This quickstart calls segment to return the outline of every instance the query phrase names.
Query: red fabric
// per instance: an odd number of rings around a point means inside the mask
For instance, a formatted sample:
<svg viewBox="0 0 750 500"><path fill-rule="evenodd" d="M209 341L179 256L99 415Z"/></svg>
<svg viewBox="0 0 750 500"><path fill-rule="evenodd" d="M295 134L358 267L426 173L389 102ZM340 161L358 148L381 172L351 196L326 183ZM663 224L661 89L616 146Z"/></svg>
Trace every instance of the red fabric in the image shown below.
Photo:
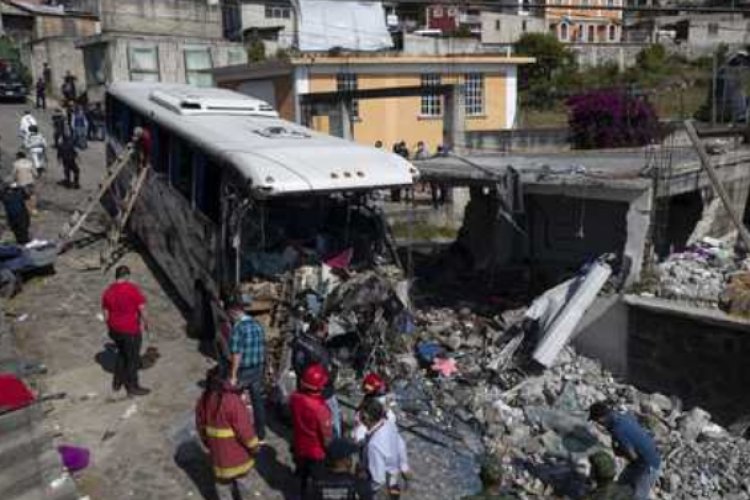
<svg viewBox="0 0 750 500"><path fill-rule="evenodd" d="M115 283L109 286L102 296L102 308L108 312L107 324L110 329L120 333L136 335L140 334L140 307L146 303L146 301L139 289L135 284L125 281Z"/></svg>
<svg viewBox="0 0 750 500"><path fill-rule="evenodd" d="M10 374L0 374L0 409L5 410L14 410L24 407L33 402L35 398L33 394L23 382L14 375Z"/></svg>
<svg viewBox="0 0 750 500"><path fill-rule="evenodd" d="M258 443L254 430L251 413L242 401L240 395L234 392L226 391L222 393L214 392L205 397L201 397L196 406L196 427L203 443L208 448L217 477L224 480L241 476L247 473L254 463L254 453ZM220 430L224 432L233 431L234 437L211 437L211 429ZM227 474L227 469L242 469L242 471Z"/></svg>
<svg viewBox="0 0 750 500"><path fill-rule="evenodd" d="M332 438L332 420L331 413L321 394L313 394L297 391L291 395L289 402L293 421L293 440L292 444L295 457L302 459L324 460L326 445Z"/></svg>
<svg viewBox="0 0 750 500"><path fill-rule="evenodd" d="M143 127L143 131L142 135L140 139L140 147L144 158L148 162L151 158L152 142L151 134L148 128Z"/></svg>
<svg viewBox="0 0 750 500"><path fill-rule="evenodd" d="M323 262L328 266L335 269L343 269L348 268L351 262L353 255L353 249L349 248Z"/></svg>

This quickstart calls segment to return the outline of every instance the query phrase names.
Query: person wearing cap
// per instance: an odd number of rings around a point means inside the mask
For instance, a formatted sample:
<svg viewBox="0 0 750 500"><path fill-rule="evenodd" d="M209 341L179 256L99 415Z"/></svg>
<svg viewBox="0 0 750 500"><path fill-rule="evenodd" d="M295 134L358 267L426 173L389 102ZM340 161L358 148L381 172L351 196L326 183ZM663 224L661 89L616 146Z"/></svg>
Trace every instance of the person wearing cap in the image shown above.
<svg viewBox="0 0 750 500"><path fill-rule="evenodd" d="M352 437L355 442L359 443L363 442L367 435L367 428L362 422L361 413L363 406L368 399L375 399L383 405L386 413L386 420L390 423L396 425L396 414L391 410L387 392L387 386L383 378L376 373L372 372L365 375L362 382L362 389L364 396L357 409L354 419L354 425L352 431Z"/></svg>
<svg viewBox="0 0 750 500"><path fill-rule="evenodd" d="M646 500L650 498L650 493L658 478L661 461L656 445L652 436L640 425L632 414L614 411L607 402L596 402L589 408L589 419L604 427L612 437L612 442L615 453L628 460L628 464L618 479L618 483L630 486L633 490L635 500Z"/></svg>
<svg viewBox="0 0 750 500"><path fill-rule="evenodd" d="M410 473L405 443L398 430L397 426L388 422L383 405L376 399L372 398L365 401L361 410L362 423L367 427L367 433L362 450L361 464L366 472L374 498L378 500L391 500L400 498L402 490L406 489Z"/></svg>
<svg viewBox="0 0 750 500"><path fill-rule="evenodd" d="M208 372L203 393L196 404L195 415L196 429L204 446L208 449L213 468L219 499L231 499L236 500L242 498L242 481L254 466L259 444L253 428L252 417L243 400L242 391L221 377L218 369L214 368Z"/></svg>
<svg viewBox="0 0 750 500"><path fill-rule="evenodd" d="M265 403L263 395L265 359L265 333L262 325L244 310L248 304L239 297L232 297L227 302L227 311L232 323L232 328L229 339L230 362L229 371L229 380L233 385L237 385L248 391L252 405L257 436L262 445L266 437L265 426L266 422Z"/></svg>
<svg viewBox="0 0 750 500"><path fill-rule="evenodd" d="M321 364L316 363L306 367L299 384L299 388L290 397L289 404L293 425L292 448L296 469L296 473L300 481L301 497L306 500L308 492L308 481L321 475L324 470L324 461L326 457L326 450L332 439L333 432L331 412L322 394L329 378L327 371Z"/></svg>
<svg viewBox="0 0 750 500"><path fill-rule="evenodd" d="M312 495L313 500L363 500L368 499L367 484L354 474L352 456L358 452L359 448L356 444L349 440L341 438L334 438L326 450L326 468L313 480Z"/></svg>
<svg viewBox="0 0 750 500"><path fill-rule="evenodd" d="M138 286L130 280L130 269L124 265L119 265L115 271L115 281L104 292L101 299L101 306L110 336L117 348L117 358L114 370L112 387L114 391L119 391L124 386L129 397L136 396L143 396L149 394L150 390L140 386L138 378L138 371L141 360L140 354L142 342L142 331L148 331L148 325L146 313L146 299Z"/></svg>
<svg viewBox="0 0 750 500"><path fill-rule="evenodd" d="M594 489L585 496L583 500L629 500L633 499L633 490L628 486L615 483L614 479L616 475L616 465L613 457L608 453L604 451L598 451L589 457L590 468L591 472L591 478L595 483Z"/></svg>
<svg viewBox="0 0 750 500"><path fill-rule="evenodd" d="M323 395L331 411L334 433L335 437L341 437L341 414L335 394L335 381L337 376L338 368L325 343L328 336L328 325L322 319L312 319L306 331L301 332L294 340L292 347L292 366L299 381L306 368L311 365L317 363L323 365L329 376L327 384L323 391Z"/></svg>
<svg viewBox="0 0 750 500"><path fill-rule="evenodd" d="M481 461L480 472L480 479L482 483L482 489L479 493L472 495L464 496L462 500L516 500L520 498L518 495L503 486L503 474L502 465L496 457L485 456Z"/></svg>

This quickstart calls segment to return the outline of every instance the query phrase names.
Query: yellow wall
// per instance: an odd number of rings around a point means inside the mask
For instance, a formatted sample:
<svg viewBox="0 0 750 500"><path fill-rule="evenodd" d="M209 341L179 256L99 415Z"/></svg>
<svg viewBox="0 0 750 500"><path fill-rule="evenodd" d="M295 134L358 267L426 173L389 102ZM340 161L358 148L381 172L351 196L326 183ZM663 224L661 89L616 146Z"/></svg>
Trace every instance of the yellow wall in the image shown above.
<svg viewBox="0 0 750 500"><path fill-rule="evenodd" d="M386 149L390 149L396 141L404 140L411 151L415 149L418 141L424 141L430 152L434 152L437 146L443 143L443 122L441 117L420 117L421 98L417 96L398 98L359 100L359 118L354 125L354 139L363 144L373 145L378 140L382 141ZM506 128L505 79L504 74L484 74L484 115L480 117L466 117L465 130L498 130ZM381 75L357 73L359 89L420 86L420 74L403 74ZM315 74L310 76L310 93L336 91L336 74ZM312 127L324 132L329 132L327 119L315 118ZM461 77L454 74L442 75L441 83L445 84L458 83Z"/></svg>

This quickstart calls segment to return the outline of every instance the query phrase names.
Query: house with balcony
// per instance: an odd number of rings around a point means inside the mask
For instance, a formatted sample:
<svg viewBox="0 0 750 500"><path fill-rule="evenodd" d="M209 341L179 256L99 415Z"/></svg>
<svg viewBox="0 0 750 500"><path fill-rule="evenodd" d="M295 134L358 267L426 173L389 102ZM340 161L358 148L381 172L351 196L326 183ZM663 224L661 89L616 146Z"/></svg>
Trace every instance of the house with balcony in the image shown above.
<svg viewBox="0 0 750 500"><path fill-rule="evenodd" d="M544 7L544 17L550 32L555 34L560 41L569 44L595 44L620 43L622 36L622 10L612 9L616 7L622 7L624 0L552 0Z"/></svg>

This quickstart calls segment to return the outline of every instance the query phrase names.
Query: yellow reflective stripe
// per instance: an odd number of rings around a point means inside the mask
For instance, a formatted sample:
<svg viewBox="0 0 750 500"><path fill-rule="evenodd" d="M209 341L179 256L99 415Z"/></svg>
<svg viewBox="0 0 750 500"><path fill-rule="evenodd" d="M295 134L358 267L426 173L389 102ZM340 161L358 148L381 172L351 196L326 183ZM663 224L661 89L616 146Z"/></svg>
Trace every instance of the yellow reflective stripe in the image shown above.
<svg viewBox="0 0 750 500"><path fill-rule="evenodd" d="M254 459L251 458L249 461L241 465L234 467L223 468L219 467L214 467L215 476L220 479L231 479L244 474L251 470L254 465Z"/></svg>
<svg viewBox="0 0 750 500"><path fill-rule="evenodd" d="M254 448L258 446L259 446L259 440L256 438L258 437L254 437L249 440L248 439L247 446L250 448Z"/></svg>
<svg viewBox="0 0 750 500"><path fill-rule="evenodd" d="M235 434L232 428L219 428L208 426L206 428L206 436L213 438L234 438Z"/></svg>

